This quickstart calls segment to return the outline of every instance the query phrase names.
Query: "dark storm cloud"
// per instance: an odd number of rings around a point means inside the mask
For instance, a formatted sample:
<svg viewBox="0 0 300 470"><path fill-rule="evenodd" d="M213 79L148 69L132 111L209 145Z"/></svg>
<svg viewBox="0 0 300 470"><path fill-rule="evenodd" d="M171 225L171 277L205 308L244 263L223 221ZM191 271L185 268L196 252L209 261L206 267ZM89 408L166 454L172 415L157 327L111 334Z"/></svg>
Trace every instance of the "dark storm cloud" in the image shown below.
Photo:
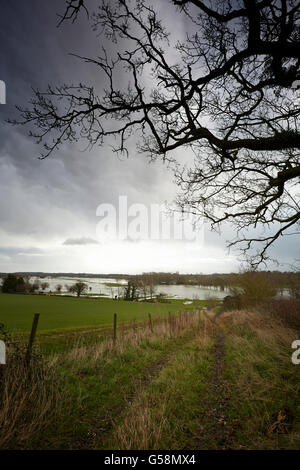
<svg viewBox="0 0 300 470"><path fill-rule="evenodd" d="M96 56L101 46L101 40L92 32L84 16L76 24L66 23L58 29L56 12L61 12L64 2L57 0L50 2L35 0L24 2L13 0L1 6L0 29L1 48L0 52L1 77L7 84L7 106L0 106L0 211L1 217L0 242L9 253L1 255L14 259L35 243L39 245L56 240L60 247L65 239L76 239L76 233L84 232L87 238L93 238L97 222L96 209L99 204L107 202L117 205L119 194L127 194L129 202L158 203L170 196L171 180L166 168L159 164L149 167L144 157L136 154L134 142L130 147L130 158L120 161L112 152L109 144L85 152L85 143L63 145L56 154L42 161L37 158L41 150L28 135L28 129L21 126L13 127L4 121L8 118L18 117L15 105L26 106L32 96L32 87L44 91L48 84L76 83L83 82L93 86L100 92L104 84L103 78L94 67L90 67L68 53ZM12 236L16 247L16 252L11 247Z"/></svg>
<svg viewBox="0 0 300 470"><path fill-rule="evenodd" d="M49 260L52 252L59 260L60 270L80 270L81 265L72 264L70 250L88 250L93 243L97 221L96 209L99 204L108 202L117 206L119 195L128 195L128 204L140 202L145 204L171 202L177 188L172 183L172 175L161 162L149 165L143 155L137 154L134 140L130 145L130 158L121 161L111 151L110 142L100 148L96 146L90 151L84 151L86 144L80 141L77 145L65 144L51 157L42 161L37 158L41 150L27 134L28 128L14 127L5 123L5 119L18 116L14 105L26 106L32 96L32 87L44 91L48 84L83 83L94 86L100 94L105 84L104 78L94 66L89 66L68 53L74 53L91 57L97 56L103 40L92 31L84 14L74 25L70 22L57 29L57 13L62 11L65 2L61 0L43 1L37 0L2 2L0 21L0 57L1 65L0 79L7 83L7 105L0 107L0 245L0 263L8 270L33 270L58 270L55 258ZM185 20L178 22L178 11L168 2L156 1L161 15L176 32L178 40L185 35ZM216 251L224 244L224 239L208 235L207 247ZM183 260L177 267L172 251L172 266L184 271ZM196 248L190 256L193 261L197 255ZM69 253L56 253L63 248ZM98 0L90 0L89 4L97 4ZM168 271L169 261L162 267ZM125 79L121 73L119 79L120 83ZM196 270L192 262L187 265ZM118 270L116 263L112 270ZM117 47L112 44L111 51ZM106 42L106 47L110 48L110 44ZM86 265L86 270L93 270ZM67 265L64 269L64 259ZM200 268L205 271L205 265Z"/></svg>
<svg viewBox="0 0 300 470"><path fill-rule="evenodd" d="M1 12L0 26L2 43L1 55L2 63L1 77L6 81L8 90L8 105L0 108L2 124L0 131L1 147L1 167L2 183L8 182L8 176L15 185L15 200L19 195L26 193L30 198L33 193L37 193L37 205L55 205L61 209L67 209L81 218L90 219L98 204L104 201L109 201L120 192L133 188L137 179L142 189L152 185L151 178L144 161L134 163L130 160L120 161L113 155L109 146L95 147L91 152L82 152L86 144L64 145L57 154L45 161L38 160L39 148L27 135L28 129L21 127L13 127L3 122L5 118L16 116L13 104L26 105L32 96L31 87L43 90L49 82L57 84L84 81L99 88L102 86L102 79L94 68L90 68L77 59L68 55L68 52L88 53L92 56L96 54L100 46L99 41L84 20L75 25L66 23L63 28L56 29L56 13L62 9L62 1L42 3L35 0L28 2L9 2ZM153 168L154 182L160 173ZM30 214L26 213L26 220L30 219ZM36 221L36 213L32 217ZM26 203L23 197L22 204Z"/></svg>

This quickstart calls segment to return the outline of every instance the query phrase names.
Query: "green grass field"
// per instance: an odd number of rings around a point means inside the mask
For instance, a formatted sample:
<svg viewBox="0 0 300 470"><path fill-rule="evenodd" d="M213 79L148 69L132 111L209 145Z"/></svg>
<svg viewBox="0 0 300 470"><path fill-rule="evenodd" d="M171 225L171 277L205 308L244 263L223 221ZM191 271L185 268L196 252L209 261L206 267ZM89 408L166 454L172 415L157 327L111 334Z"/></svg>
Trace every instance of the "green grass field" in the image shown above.
<svg viewBox="0 0 300 470"><path fill-rule="evenodd" d="M40 319L38 327L38 333L45 333L99 327L104 327L112 325L114 312L118 314L118 322L127 322L132 320L141 321L148 319L148 313L152 313L153 317L163 316L170 312L195 308L196 304L184 305L182 300L173 300L169 303L131 302L126 301L101 298L94 299L32 295L8 294L0 294L0 322L4 324L9 331L15 333L28 333L30 330L34 313L40 313ZM200 303L205 303L205 301L197 301L197 305Z"/></svg>

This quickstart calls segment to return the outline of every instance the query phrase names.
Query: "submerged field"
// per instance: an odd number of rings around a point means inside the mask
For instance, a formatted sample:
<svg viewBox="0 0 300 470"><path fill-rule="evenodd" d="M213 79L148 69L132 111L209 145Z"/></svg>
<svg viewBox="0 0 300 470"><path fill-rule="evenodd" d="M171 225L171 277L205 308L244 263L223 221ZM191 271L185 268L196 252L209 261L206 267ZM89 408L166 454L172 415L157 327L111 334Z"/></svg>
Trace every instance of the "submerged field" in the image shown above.
<svg viewBox="0 0 300 470"><path fill-rule="evenodd" d="M155 319L152 330L148 323L133 323L120 330L115 345L110 335L93 336L91 344L84 344L77 339L71 347L42 357L34 356L30 374L20 359L22 351L16 352L13 345L9 348L7 369L0 410L0 448L7 449L234 449L300 449L300 416L299 399L300 367L291 362L291 344L298 336L299 331L290 327L266 312L250 311L231 311L215 317L214 313L196 310Z"/></svg>
<svg viewBox="0 0 300 470"><path fill-rule="evenodd" d="M189 310L197 305L203 305L205 301L198 301L191 305L184 305L183 300L172 300L168 303L134 302L101 298L82 298L39 295L0 294L0 322L5 324L8 330L14 333L29 333L31 326L34 313L40 313L40 318L38 328L38 333L51 333L70 330L111 326L113 321L113 314L117 312L118 318L118 322L143 321L147 319L150 312L153 317L168 315L168 312L175 312L181 310Z"/></svg>

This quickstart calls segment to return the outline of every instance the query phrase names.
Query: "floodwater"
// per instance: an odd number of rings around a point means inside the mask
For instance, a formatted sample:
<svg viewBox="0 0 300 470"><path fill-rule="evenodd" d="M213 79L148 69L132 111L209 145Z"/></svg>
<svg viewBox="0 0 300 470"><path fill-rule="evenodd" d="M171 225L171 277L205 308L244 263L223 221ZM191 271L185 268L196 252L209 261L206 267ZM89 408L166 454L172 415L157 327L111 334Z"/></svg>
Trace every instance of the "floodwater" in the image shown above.
<svg viewBox="0 0 300 470"><path fill-rule="evenodd" d="M55 287L59 284L62 286L61 295L65 295L69 292L67 287L79 281L85 282L88 286L87 293L100 296L104 295L113 299L116 296L121 296L126 285L127 281L123 279L103 278L97 278L63 277L52 277L36 278L31 278L31 281L36 279L42 282L46 282L50 285L44 292L54 292L58 289ZM208 288L191 285L157 285L155 288L155 294L164 293L168 298L187 299L195 299L204 300L212 298L216 298L221 299L228 295L228 291L223 291L212 287ZM120 284L120 286L111 286L107 284Z"/></svg>

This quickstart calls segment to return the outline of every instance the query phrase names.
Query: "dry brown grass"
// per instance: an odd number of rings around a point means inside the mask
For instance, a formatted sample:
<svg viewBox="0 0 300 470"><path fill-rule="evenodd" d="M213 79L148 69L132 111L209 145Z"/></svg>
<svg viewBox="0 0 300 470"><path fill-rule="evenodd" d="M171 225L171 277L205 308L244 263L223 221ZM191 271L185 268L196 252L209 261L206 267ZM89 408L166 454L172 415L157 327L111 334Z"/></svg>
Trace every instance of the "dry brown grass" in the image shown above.
<svg viewBox="0 0 300 470"><path fill-rule="evenodd" d="M115 439L118 444L118 449L134 449L132 450L142 449L146 450L151 449L159 449L161 443L165 425L168 419L165 411L166 407L166 401L160 401L160 413L159 417L153 415L153 403L151 403L151 397L149 397L144 389L141 387L136 392L135 399L128 411L122 424L118 425L115 432Z"/></svg>
<svg viewBox="0 0 300 470"><path fill-rule="evenodd" d="M230 325L234 328L228 329L228 333L232 332L237 333L246 328L253 332L261 339L266 341L266 343L276 343L279 347L283 344L290 347L291 343L295 338L295 330L291 328L282 320L273 316L272 314L265 312L261 312L257 310L236 310L238 311L225 312L220 318L220 324Z"/></svg>
<svg viewBox="0 0 300 470"><path fill-rule="evenodd" d="M299 395L300 369L291 362L291 344L297 337L297 331L289 327L281 320L265 312L243 310L224 313L219 319L226 332L226 341L231 361L227 363L231 381L234 387L234 413L242 415L242 432L245 437L245 448L263 449L293 448L300 445L300 439L299 426L297 422L299 415L296 403ZM293 429L289 434L282 436L275 433L267 435L274 421L274 414L287 404L296 417Z"/></svg>
<svg viewBox="0 0 300 470"><path fill-rule="evenodd" d="M69 352L64 355L64 361L78 365L79 364L88 362L92 367L97 365L100 359L104 357L110 357L110 355L115 353L122 354L126 351L128 347L138 348L143 342L154 343L164 338L170 338L178 336L185 333L186 331L197 327L199 323L199 316L198 311L181 313L176 316L170 316L167 318L156 318L153 322L153 332L148 323L142 324L137 324L133 321L130 327L120 328L117 334L117 340L115 344L112 337L108 337L98 343L91 345L86 345L82 346L78 344L73 347ZM53 364L59 360L59 356L55 356L51 359Z"/></svg>
<svg viewBox="0 0 300 470"><path fill-rule="evenodd" d="M29 369L25 364L23 351L10 345L7 352L7 363L4 367L4 373L2 377L0 391L0 449L19 448L27 447L37 442L44 428L54 422L57 414L59 414L61 407L61 398L57 378L54 381L54 370L50 367L45 365L41 359L36 356L32 357L32 362Z"/></svg>
<svg viewBox="0 0 300 470"><path fill-rule="evenodd" d="M300 299L273 299L266 307L268 311L272 313L275 317L279 319L287 325L300 331Z"/></svg>

